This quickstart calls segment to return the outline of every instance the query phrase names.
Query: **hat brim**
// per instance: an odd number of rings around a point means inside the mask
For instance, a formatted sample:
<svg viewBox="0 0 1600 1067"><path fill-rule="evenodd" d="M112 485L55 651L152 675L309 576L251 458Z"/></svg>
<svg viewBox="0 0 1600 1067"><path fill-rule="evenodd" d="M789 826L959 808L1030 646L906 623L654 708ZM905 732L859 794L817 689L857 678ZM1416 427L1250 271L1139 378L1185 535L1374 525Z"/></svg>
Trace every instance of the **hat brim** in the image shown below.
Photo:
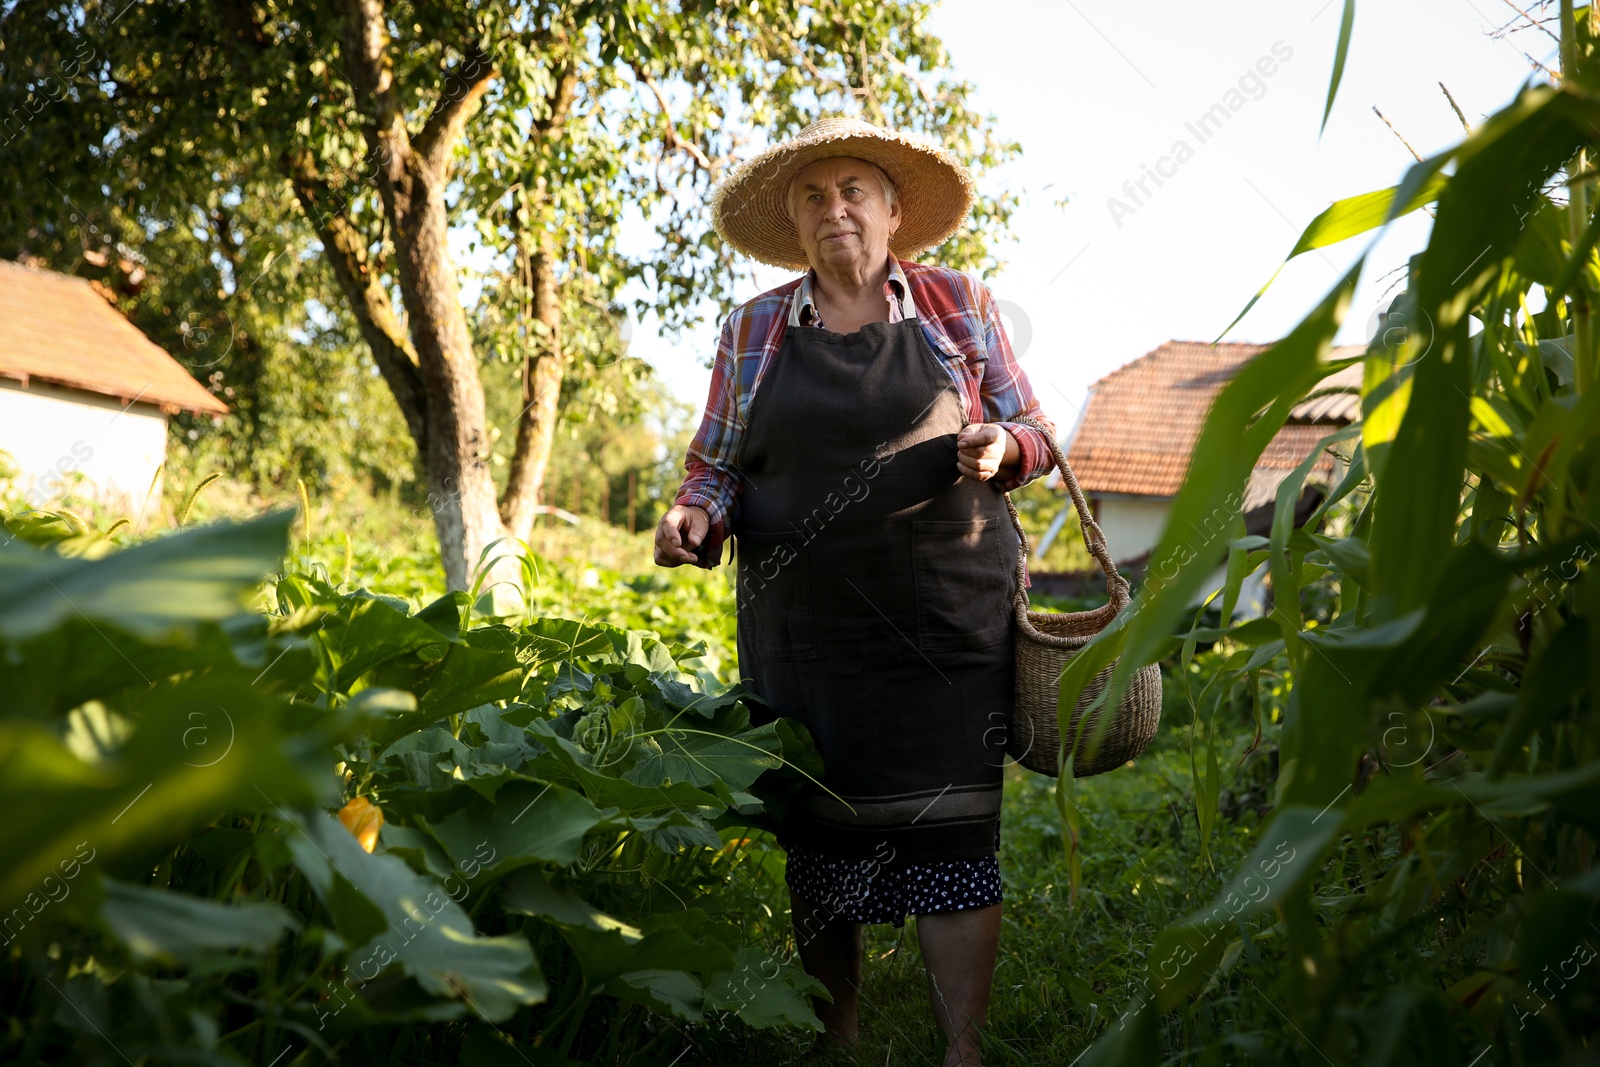
<svg viewBox="0 0 1600 1067"><path fill-rule="evenodd" d="M965 220L974 198L973 182L967 169L942 148L893 131L862 132L858 125L852 132L800 137L774 146L734 170L712 193L713 224L724 240L748 256L774 266L803 271L810 266L785 200L791 180L801 169L823 158L846 157L863 159L880 167L896 183L902 222L888 244L892 254L907 259L950 238Z"/></svg>

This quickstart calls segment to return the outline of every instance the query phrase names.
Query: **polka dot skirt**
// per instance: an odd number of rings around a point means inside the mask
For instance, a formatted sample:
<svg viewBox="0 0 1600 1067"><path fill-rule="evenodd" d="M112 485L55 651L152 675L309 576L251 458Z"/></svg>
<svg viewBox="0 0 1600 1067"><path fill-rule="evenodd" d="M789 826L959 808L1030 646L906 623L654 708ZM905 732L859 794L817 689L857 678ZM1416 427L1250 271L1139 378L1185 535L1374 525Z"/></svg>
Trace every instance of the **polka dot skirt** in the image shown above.
<svg viewBox="0 0 1600 1067"><path fill-rule="evenodd" d="M891 855L887 860L845 858L815 849L793 846L788 849L785 879L790 890L829 918L836 917L859 923L889 923L902 928L907 914L920 915L983 907L1002 902L1001 876L997 856L925 862L895 862Z"/></svg>

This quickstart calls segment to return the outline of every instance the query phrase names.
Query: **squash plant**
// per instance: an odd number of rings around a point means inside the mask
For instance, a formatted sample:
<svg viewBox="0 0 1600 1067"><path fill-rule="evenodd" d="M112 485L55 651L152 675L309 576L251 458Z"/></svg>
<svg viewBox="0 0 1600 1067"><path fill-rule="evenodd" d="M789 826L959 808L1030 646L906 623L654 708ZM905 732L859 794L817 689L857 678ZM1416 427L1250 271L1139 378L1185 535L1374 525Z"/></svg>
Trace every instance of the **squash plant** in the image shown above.
<svg viewBox="0 0 1600 1067"><path fill-rule="evenodd" d="M608 625L546 618L468 622L469 594L453 592L413 612L406 600L336 587L323 572L280 572L293 513L278 512L247 522L199 526L113 552L110 540L54 514L2 515L11 538L0 549L0 857L0 999L10 1026L0 1037L0 1059L20 1063L565 1062L678 1056L709 1021L819 1028L806 997L820 988L795 965L755 948L765 931L729 878L736 867L768 868L766 808L821 769L807 736L788 720L752 727L746 692L709 684L690 669L701 650Z"/></svg>

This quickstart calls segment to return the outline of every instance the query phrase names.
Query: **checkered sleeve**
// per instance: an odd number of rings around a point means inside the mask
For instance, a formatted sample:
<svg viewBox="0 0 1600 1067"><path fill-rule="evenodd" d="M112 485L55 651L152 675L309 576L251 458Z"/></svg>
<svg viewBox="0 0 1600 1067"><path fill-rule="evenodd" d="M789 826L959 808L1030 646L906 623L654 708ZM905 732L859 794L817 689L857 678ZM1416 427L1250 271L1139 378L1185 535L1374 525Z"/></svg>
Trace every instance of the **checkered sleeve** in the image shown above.
<svg viewBox="0 0 1600 1067"><path fill-rule="evenodd" d="M1014 354L1001 322L997 306L987 286L978 284L978 300L985 354L980 392L985 421L1000 424L1017 440L1021 454L1019 471L1016 476L1002 483L1002 488L1009 491L1020 487L1052 469L1053 457L1046 437L1034 428L1009 421L1021 416L1032 418L1048 428L1051 436L1055 436L1056 428L1045 414Z"/></svg>
<svg viewBox="0 0 1600 1067"><path fill-rule="evenodd" d="M716 353L706 405L700 426L690 444L685 464L687 475L675 497L674 504L696 506L704 509L710 520L710 530L697 552L699 566L709 568L721 563L723 544L729 533L742 487L734 462L739 445L741 429L738 405L738 370L735 359L735 314L724 323Z"/></svg>

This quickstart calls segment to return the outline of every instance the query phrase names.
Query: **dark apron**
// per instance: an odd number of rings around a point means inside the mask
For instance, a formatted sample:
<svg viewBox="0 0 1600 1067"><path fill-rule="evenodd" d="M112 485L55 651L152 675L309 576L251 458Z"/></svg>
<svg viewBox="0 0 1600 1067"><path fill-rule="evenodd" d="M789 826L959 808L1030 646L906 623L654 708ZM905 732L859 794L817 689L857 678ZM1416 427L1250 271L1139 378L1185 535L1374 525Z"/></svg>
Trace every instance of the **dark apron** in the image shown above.
<svg viewBox="0 0 1600 1067"><path fill-rule="evenodd" d="M741 676L772 710L755 714L791 716L808 726L826 765L822 781L839 799L812 787L785 814L780 840L848 856L923 861L991 856L998 846L1004 740L1013 696L1013 603L1018 544L997 485L958 476L956 438L966 421L962 396L925 339L917 319L867 324L854 335L791 325L752 403L737 462L743 482L742 509L733 529L738 539L738 650Z"/></svg>

